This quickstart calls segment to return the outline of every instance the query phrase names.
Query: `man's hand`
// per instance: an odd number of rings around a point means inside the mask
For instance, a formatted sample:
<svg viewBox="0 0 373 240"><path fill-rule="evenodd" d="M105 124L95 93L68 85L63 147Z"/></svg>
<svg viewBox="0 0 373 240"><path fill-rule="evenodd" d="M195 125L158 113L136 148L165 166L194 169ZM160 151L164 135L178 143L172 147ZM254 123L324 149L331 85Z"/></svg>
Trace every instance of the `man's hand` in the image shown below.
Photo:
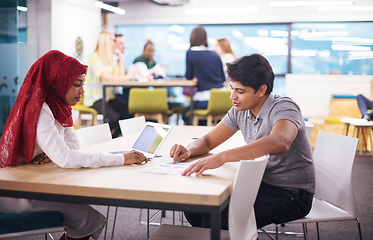
<svg viewBox="0 0 373 240"><path fill-rule="evenodd" d="M146 158L143 154L139 152L134 150L131 150L125 153L124 152L125 161L124 165L137 164L141 164L146 163L148 162L148 158Z"/></svg>
<svg viewBox="0 0 373 240"><path fill-rule="evenodd" d="M173 160L174 163L180 161L180 160L184 160L190 158L190 151L183 146L178 144L176 144L171 148L170 153L170 157L174 159Z"/></svg>
<svg viewBox="0 0 373 240"><path fill-rule="evenodd" d="M36 164L42 164L51 162L51 159L44 153L42 153L38 155L34 157L34 158L31 162L31 163Z"/></svg>
<svg viewBox="0 0 373 240"><path fill-rule="evenodd" d="M184 176L189 176L194 173L196 173L196 176L200 176L204 171L209 169L213 169L217 168L221 166L225 163L221 157L218 157L218 155L213 155L206 157L199 160L193 163L188 167L186 168L182 174Z"/></svg>

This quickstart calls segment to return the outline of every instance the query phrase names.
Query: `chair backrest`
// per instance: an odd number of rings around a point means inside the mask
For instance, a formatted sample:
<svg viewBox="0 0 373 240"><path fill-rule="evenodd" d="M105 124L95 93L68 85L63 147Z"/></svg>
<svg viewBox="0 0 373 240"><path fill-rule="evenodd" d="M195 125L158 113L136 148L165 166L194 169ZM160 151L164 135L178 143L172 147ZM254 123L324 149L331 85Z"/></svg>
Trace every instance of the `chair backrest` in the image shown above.
<svg viewBox="0 0 373 240"><path fill-rule="evenodd" d="M230 200L229 211L229 234L231 240L238 240L255 239L254 236L258 236L255 216L253 207L262 178L268 161L269 155L264 156L253 160L241 160L240 164L233 186L233 188Z"/></svg>
<svg viewBox="0 0 373 240"><path fill-rule="evenodd" d="M212 89L210 91L210 99L208 103L208 108L209 114L216 115L226 114L228 111L233 105L232 106L232 101L230 98L231 92L230 90Z"/></svg>
<svg viewBox="0 0 373 240"><path fill-rule="evenodd" d="M129 113L167 113L168 107L167 97L167 93L166 89L162 88L146 89L148 88L131 88L129 92L129 100L128 107Z"/></svg>
<svg viewBox="0 0 373 240"><path fill-rule="evenodd" d="M110 128L108 123L103 123L105 124L101 124L84 128L79 129L75 130L78 135L80 143L80 147L83 147L91 145L102 142L107 141L112 139Z"/></svg>
<svg viewBox="0 0 373 240"><path fill-rule="evenodd" d="M315 125L307 121L305 121L306 132L308 137L310 137L312 130L314 126Z"/></svg>
<svg viewBox="0 0 373 240"><path fill-rule="evenodd" d="M141 130L144 126L146 121L144 116L138 116L140 117L131 118L127 119L119 120L119 125L121 130L122 136L124 136L129 135L133 133L140 132Z"/></svg>
<svg viewBox="0 0 373 240"><path fill-rule="evenodd" d="M63 224L63 216L60 212L52 211L39 211L37 212L14 213L4 214L0 214L0 239L5 239L28 236L44 234L64 231L66 234L65 228Z"/></svg>
<svg viewBox="0 0 373 240"><path fill-rule="evenodd" d="M359 139L341 135L319 131L315 146L313 155L316 175L316 181L315 198L323 200L339 207L346 211L355 217L357 216L354 193L352 183L352 168Z"/></svg>

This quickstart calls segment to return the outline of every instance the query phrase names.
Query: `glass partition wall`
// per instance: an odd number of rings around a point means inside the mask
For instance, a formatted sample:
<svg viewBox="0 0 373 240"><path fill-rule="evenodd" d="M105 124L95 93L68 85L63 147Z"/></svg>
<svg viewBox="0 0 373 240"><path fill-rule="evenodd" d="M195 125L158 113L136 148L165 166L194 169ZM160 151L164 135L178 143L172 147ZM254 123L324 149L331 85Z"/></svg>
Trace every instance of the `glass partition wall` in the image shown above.
<svg viewBox="0 0 373 240"><path fill-rule="evenodd" d="M285 88L285 73L321 74L333 74L331 73L362 75L362 74L373 75L373 32L369 30L373 28L373 22L331 22L329 23L294 23L272 24L204 25L208 36L209 48L213 49L217 39L226 38L230 41L232 49L237 57L253 53L260 53L268 59L276 75L274 92L281 95L286 95ZM157 63L167 66L169 77L184 76L185 70L185 54L189 47L189 39L191 31L198 25L121 25L116 27L116 32L124 34L126 41L126 48L125 59L128 67L137 56L141 55L145 42L149 39L155 44L155 53L154 58Z"/></svg>

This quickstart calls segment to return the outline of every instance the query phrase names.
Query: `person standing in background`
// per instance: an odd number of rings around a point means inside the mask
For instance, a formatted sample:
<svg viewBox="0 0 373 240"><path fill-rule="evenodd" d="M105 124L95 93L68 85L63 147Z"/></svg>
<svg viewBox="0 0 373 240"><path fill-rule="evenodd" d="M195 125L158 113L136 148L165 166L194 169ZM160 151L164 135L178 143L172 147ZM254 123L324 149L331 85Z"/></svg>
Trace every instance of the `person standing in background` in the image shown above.
<svg viewBox="0 0 373 240"><path fill-rule="evenodd" d="M215 88L221 88L224 86L225 78L222 62L218 54L208 48L207 34L203 26L199 26L192 31L190 38L190 47L186 54L186 70L185 77L189 80L193 79L198 81L197 87L197 91L194 96L193 109L207 109L208 102L210 98L210 89ZM187 116L188 108L183 112L183 119L186 125L190 124Z"/></svg>
<svg viewBox="0 0 373 240"><path fill-rule="evenodd" d="M227 71L227 67L226 64L229 63L233 62L237 59L236 55L233 52L231 48L229 40L225 38L221 38L223 39L218 39L215 45L214 51L219 55L222 61L224 71L226 79L228 79ZM229 88L228 84L229 85L228 81L225 82L225 87Z"/></svg>
<svg viewBox="0 0 373 240"><path fill-rule="evenodd" d="M112 137L114 138L120 135L120 129L118 120L132 117L128 113L128 104L116 96L115 88L106 87L106 99L103 99L103 91L102 80L107 81L130 81L132 77L137 73L132 71L125 75L124 62L120 50L115 48L114 35L106 31L102 31L98 37L96 48L94 52L90 57L88 61L88 69L85 94L84 95L84 104L95 109L100 113L102 113L102 101L105 101L105 119L109 124L112 131ZM113 52L118 58L117 62L113 56Z"/></svg>

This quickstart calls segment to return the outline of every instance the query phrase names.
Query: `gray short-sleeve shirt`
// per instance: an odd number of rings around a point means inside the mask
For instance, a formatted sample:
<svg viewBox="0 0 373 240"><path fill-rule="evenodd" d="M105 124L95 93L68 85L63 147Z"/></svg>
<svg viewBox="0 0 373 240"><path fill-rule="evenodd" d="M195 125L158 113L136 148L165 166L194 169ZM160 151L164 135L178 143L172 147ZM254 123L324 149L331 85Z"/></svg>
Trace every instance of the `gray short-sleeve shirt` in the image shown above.
<svg viewBox="0 0 373 240"><path fill-rule="evenodd" d="M263 178L263 181L271 185L282 187L288 189L303 189L311 193L315 192L315 171L312 156L312 150L305 129L305 123L298 105L291 99L287 97L283 97L271 93L255 118L253 114L248 110L242 111L237 111L233 106L223 119L222 123L234 131L241 130L246 143L250 143L264 136L269 135L274 125L278 120L285 119L294 123L298 129L298 133L292 144L287 152L281 155L271 155L268 162Z"/></svg>

